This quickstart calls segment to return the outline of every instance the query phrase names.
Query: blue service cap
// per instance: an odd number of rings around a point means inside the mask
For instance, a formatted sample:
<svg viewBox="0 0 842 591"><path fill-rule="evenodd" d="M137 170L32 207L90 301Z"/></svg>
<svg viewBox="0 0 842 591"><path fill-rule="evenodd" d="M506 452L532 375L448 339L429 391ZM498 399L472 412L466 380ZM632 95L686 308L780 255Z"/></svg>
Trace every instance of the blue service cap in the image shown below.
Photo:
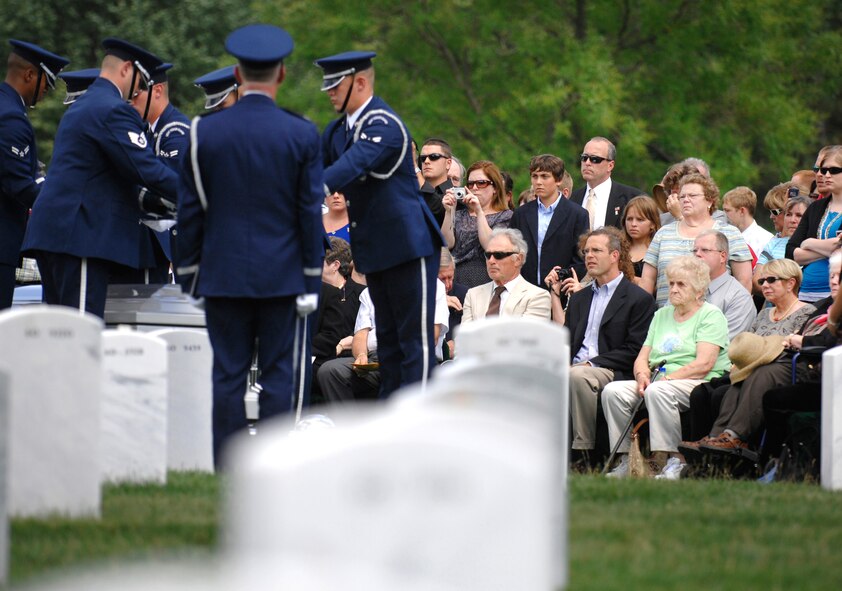
<svg viewBox="0 0 842 591"><path fill-rule="evenodd" d="M34 44L20 40L10 39L9 43L13 47L12 51L41 70L46 77L47 82L50 88L55 88L56 79L58 74L64 67L70 63L69 59L58 55L44 49Z"/></svg>
<svg viewBox="0 0 842 591"><path fill-rule="evenodd" d="M113 55L123 60L132 62L139 71L146 84L150 83L152 74L156 69L164 63L162 59L148 51L127 41L112 37L103 40L102 45L106 51L106 55Z"/></svg>
<svg viewBox="0 0 842 591"><path fill-rule="evenodd" d="M206 95L205 105L205 109L212 109L220 104L238 86L234 72L235 66L231 65L214 71L204 75L194 80L194 84L203 89Z"/></svg>
<svg viewBox="0 0 842 591"><path fill-rule="evenodd" d="M164 83L168 82L168 77L167 72L173 67L173 63L162 63L156 68L151 72L151 76L150 85Z"/></svg>
<svg viewBox="0 0 842 591"><path fill-rule="evenodd" d="M67 93L65 98L63 104L68 105L72 103L87 90L87 89L96 79L100 74L100 68L92 68L82 70L63 72L57 75L66 83Z"/></svg>
<svg viewBox="0 0 842 591"><path fill-rule="evenodd" d="M372 66L372 58L376 57L376 53L371 51L350 51L319 59L313 63L322 68L324 72L321 90L326 91L338 85L344 77L367 69Z"/></svg>
<svg viewBox="0 0 842 591"><path fill-rule="evenodd" d="M245 66L257 68L270 67L280 62L293 51L294 43L290 35L284 30L276 26L267 24L252 24L237 29L228 36L225 42L225 49L235 57Z"/></svg>

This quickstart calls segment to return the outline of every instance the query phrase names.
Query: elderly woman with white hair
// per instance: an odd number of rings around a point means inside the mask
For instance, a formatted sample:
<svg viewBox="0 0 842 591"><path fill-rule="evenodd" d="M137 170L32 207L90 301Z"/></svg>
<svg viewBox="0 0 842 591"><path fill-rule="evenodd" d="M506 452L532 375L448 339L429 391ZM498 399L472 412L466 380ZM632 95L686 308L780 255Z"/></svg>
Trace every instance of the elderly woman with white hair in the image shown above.
<svg viewBox="0 0 842 591"><path fill-rule="evenodd" d="M672 260L665 270L669 288L669 304L656 312L646 339L634 364L634 381L611 382L602 392L602 405L608 425L611 445L616 445L639 397L643 397L649 413L650 429L650 447L658 464L664 465L658 478L678 479L685 465L684 459L678 452L681 435L680 412L688 410L690 392L701 383L722 375L730 365L727 355L728 339L727 321L721 310L703 300L710 280L709 267L702 261L692 256L682 256ZM629 473L628 452L630 445L628 437L620 444L621 460L608 476L623 477ZM652 381L651 374L662 362L664 371Z"/></svg>

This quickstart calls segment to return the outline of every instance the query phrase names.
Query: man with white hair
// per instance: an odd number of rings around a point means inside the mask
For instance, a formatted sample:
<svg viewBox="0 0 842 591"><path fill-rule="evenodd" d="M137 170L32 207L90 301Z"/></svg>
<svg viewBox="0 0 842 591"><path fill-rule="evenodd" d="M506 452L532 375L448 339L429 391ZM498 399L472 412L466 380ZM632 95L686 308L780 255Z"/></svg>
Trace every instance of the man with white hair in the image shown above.
<svg viewBox="0 0 842 591"><path fill-rule="evenodd" d="M509 228L495 228L492 232L485 254L490 282L470 289L465 298L462 322L466 323L484 317L496 315L507 316L530 316L550 320L550 296L548 291L532 284L521 276L521 269L526 258L527 246L520 231Z"/></svg>

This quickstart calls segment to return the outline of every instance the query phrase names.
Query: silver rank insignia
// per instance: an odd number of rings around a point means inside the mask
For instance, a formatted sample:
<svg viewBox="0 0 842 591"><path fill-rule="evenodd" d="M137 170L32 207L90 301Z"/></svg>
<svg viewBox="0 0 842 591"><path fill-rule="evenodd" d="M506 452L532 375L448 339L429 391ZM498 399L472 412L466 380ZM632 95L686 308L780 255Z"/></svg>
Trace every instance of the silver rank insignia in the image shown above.
<svg viewBox="0 0 842 591"><path fill-rule="evenodd" d="M28 154L30 150L30 146L28 145L24 148L18 148L14 146L11 146L11 152L16 156L23 158Z"/></svg>
<svg viewBox="0 0 842 591"><path fill-rule="evenodd" d="M147 148L147 139L144 133L138 133L129 131L128 134L130 141L135 145L143 149Z"/></svg>

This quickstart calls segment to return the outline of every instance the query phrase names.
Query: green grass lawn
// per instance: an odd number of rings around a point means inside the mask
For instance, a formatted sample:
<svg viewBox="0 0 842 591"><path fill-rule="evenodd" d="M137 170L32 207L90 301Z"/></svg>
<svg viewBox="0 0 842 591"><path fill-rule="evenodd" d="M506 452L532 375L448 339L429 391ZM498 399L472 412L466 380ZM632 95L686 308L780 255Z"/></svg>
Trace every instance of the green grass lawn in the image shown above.
<svg viewBox="0 0 842 591"><path fill-rule="evenodd" d="M774 590L807 589L842 590L842 494L829 493L814 485L782 484L763 486L750 482L724 480L642 481L610 481L598 476L571 475L570 483L570 577L572 590L637 589L679 589L683 590L752 589ZM102 520L13 520L12 525L11 580L15 584L62 567L170 551L208 551L214 546L218 530L220 486L216 477L194 474L171 474L167 486L110 486L104 491Z"/></svg>

